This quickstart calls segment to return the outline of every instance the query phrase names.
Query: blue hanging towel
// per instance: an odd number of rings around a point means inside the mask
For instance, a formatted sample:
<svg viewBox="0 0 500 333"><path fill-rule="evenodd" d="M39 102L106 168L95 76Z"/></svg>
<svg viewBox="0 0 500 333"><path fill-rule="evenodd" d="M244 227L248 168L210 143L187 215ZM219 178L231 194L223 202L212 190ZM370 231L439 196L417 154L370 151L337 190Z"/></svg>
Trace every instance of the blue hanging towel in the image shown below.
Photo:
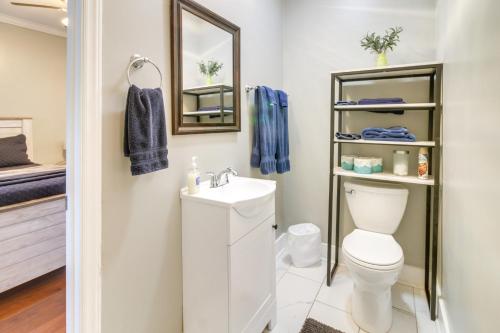
<svg viewBox="0 0 500 333"><path fill-rule="evenodd" d="M278 104L275 93L271 88L260 86L255 90L255 99L256 113L254 119L254 127L253 142L251 158L251 167L260 168L261 173L265 175L276 172L277 131L276 122Z"/></svg>
<svg viewBox="0 0 500 333"><path fill-rule="evenodd" d="M288 97L286 93L280 90L277 90L276 93L278 101L279 107L277 111L277 143L276 166L277 172L281 174L290 171L289 151L289 147L288 116Z"/></svg>

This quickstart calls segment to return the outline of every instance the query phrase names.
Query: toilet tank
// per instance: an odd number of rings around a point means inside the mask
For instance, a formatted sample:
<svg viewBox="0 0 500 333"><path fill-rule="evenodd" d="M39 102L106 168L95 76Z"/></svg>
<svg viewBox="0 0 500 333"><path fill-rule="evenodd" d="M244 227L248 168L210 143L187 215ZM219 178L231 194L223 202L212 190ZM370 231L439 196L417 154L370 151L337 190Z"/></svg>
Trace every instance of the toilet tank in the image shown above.
<svg viewBox="0 0 500 333"><path fill-rule="evenodd" d="M346 181L344 184L345 193L348 206L356 227L363 230L388 234L393 234L397 229L403 216L406 207L409 190L401 185L397 184L367 181Z"/></svg>

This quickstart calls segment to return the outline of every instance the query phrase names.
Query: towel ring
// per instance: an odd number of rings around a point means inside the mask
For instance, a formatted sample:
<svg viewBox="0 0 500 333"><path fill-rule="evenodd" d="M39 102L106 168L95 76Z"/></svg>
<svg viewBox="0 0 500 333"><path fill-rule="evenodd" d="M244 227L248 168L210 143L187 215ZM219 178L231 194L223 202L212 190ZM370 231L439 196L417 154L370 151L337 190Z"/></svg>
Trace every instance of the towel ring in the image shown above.
<svg viewBox="0 0 500 333"><path fill-rule="evenodd" d="M130 75L132 69L136 70L140 69L145 65L143 64L148 63L154 66L158 73L160 77L160 89L162 86L163 79L161 71L157 65L148 58L136 54L131 57L131 59L128 67L127 74L128 82L131 87L132 84Z"/></svg>

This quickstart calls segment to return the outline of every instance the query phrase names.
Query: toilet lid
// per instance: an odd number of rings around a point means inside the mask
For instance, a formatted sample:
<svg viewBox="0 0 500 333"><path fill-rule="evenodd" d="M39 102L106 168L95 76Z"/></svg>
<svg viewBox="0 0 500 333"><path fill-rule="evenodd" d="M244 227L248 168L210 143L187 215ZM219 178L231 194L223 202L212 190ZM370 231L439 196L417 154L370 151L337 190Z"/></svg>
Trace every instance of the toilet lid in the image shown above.
<svg viewBox="0 0 500 333"><path fill-rule="evenodd" d="M381 266L388 266L393 265L401 261L403 257L403 252L401 247L394 239L391 235L357 229L344 238L342 248L350 256L362 262L364 262L370 265Z"/></svg>

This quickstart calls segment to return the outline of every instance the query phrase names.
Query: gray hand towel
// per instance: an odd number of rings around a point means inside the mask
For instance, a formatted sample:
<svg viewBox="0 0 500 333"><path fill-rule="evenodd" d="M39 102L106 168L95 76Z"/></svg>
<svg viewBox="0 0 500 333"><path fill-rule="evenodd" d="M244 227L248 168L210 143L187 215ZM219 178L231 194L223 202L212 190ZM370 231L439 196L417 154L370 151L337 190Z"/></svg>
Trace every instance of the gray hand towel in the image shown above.
<svg viewBox="0 0 500 333"><path fill-rule="evenodd" d="M167 139L165 119L165 115L162 92L160 88L152 89L141 89L134 85L131 85L128 92L125 120L124 151L125 156L130 157L131 163L131 171L132 175L140 175L164 169L168 167L168 160Z"/></svg>

